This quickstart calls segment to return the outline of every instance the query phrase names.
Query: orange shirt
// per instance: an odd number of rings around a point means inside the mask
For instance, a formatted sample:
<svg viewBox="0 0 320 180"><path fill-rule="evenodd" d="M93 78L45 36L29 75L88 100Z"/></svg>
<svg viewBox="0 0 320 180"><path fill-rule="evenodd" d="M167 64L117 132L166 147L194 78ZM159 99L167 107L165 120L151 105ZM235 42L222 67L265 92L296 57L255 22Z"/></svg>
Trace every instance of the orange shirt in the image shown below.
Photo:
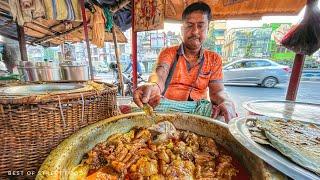
<svg viewBox="0 0 320 180"><path fill-rule="evenodd" d="M167 49L162 50L158 58L158 66L161 66L162 63L166 64L170 67L172 66L177 53L179 56L177 64L175 69L170 83L164 95L168 99L180 101L185 101L189 99L189 96L193 100L197 101L203 99L207 99L207 93L206 93L209 83L214 82L218 82L222 81L223 76L222 71L222 61L220 56L216 53L205 49L201 50L200 58L195 66L191 68L188 61L186 60L183 49L183 45L166 48ZM204 61L200 72L198 78L197 76L201 61Z"/></svg>

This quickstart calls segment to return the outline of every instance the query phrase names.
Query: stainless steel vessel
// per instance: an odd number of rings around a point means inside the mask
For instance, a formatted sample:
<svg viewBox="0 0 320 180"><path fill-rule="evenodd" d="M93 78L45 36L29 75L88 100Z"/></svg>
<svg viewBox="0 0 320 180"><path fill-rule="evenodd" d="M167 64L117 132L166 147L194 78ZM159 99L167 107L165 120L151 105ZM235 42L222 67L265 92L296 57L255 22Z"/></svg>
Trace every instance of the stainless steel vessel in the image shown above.
<svg viewBox="0 0 320 180"><path fill-rule="evenodd" d="M70 61L67 61L60 63L60 66L62 74L62 79L65 80L71 80L76 81L89 80L89 68L87 64L87 63L82 62Z"/></svg>
<svg viewBox="0 0 320 180"><path fill-rule="evenodd" d="M22 76L25 81L39 81L39 78L37 73L36 68L33 62L27 61L20 61L18 67L19 74Z"/></svg>
<svg viewBox="0 0 320 180"><path fill-rule="evenodd" d="M36 65L36 69L38 76L39 80L42 81L56 81L61 80L61 75L60 68L57 64L50 62L37 62Z"/></svg>

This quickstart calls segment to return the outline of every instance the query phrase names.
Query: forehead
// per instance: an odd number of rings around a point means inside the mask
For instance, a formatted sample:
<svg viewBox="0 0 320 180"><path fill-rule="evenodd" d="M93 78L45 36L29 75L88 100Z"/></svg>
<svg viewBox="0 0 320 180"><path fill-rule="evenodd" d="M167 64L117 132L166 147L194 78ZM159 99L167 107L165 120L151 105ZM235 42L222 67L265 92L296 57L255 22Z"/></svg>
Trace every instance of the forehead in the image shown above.
<svg viewBox="0 0 320 180"><path fill-rule="evenodd" d="M195 11L186 16L185 20L183 21L187 23L189 23L187 22L193 23L208 22L208 18L206 14L204 12L200 11Z"/></svg>

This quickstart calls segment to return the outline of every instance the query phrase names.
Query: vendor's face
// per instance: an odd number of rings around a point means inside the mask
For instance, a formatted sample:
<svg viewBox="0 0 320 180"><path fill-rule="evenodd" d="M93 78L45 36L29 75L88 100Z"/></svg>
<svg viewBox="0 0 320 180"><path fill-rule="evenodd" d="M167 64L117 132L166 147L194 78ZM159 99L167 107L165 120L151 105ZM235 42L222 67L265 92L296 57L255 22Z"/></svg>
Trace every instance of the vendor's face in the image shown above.
<svg viewBox="0 0 320 180"><path fill-rule="evenodd" d="M189 49L191 50L195 50L200 49L200 48L202 44L205 40L207 38L208 24L209 23L207 15L205 14L201 11L195 11L193 12L187 16L183 23L182 28L182 33L184 45Z"/></svg>

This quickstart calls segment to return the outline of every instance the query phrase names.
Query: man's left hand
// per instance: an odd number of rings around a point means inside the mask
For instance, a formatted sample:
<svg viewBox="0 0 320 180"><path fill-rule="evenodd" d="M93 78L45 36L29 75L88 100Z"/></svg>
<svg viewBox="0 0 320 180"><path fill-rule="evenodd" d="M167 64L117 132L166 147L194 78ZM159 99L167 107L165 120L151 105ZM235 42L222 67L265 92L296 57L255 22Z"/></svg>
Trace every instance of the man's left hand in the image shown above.
<svg viewBox="0 0 320 180"><path fill-rule="evenodd" d="M212 114L212 118L217 118L219 115L224 117L226 123L228 123L231 119L236 117L238 116L235 110L235 107L233 103L229 101L225 101L223 102L217 106L213 105L212 111L213 110Z"/></svg>

